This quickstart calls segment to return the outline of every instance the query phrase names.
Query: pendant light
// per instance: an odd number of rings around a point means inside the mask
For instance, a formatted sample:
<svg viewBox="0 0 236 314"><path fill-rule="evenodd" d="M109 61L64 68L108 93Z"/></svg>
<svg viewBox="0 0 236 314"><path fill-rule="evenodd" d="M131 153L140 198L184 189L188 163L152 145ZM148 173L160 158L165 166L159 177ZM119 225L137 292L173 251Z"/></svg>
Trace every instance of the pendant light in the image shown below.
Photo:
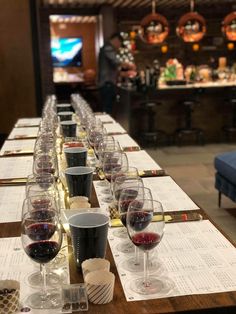
<svg viewBox="0 0 236 314"><path fill-rule="evenodd" d="M182 38L184 42L197 42L201 40L204 36L206 32L206 23L204 18L196 12L194 12L194 0L190 0L190 12L184 15L179 19L178 24L176 31L177 35L181 37Z"/></svg>
<svg viewBox="0 0 236 314"><path fill-rule="evenodd" d="M152 2L152 13L144 17L141 22L141 26L139 32L139 34L141 38L144 42L149 44L152 45L156 45L162 43L166 38L169 32L169 25L167 19L163 16L159 14L156 13L156 1L154 0Z"/></svg>
<svg viewBox="0 0 236 314"><path fill-rule="evenodd" d="M224 19L222 25L222 31L226 38L231 41L236 41L236 12L231 12L231 13L227 15Z"/></svg>

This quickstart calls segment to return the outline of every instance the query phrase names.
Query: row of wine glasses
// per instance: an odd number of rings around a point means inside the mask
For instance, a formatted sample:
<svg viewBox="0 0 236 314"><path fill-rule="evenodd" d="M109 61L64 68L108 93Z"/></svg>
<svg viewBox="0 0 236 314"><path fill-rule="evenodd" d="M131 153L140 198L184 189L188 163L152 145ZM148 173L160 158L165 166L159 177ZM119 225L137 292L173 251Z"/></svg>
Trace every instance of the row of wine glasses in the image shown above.
<svg viewBox="0 0 236 314"><path fill-rule="evenodd" d="M28 279L30 285L40 287L40 290L30 295L27 299L27 303L31 308L38 309L43 309L58 308L61 303L61 295L54 289L48 289L47 286L59 282L56 274L47 270L45 266L57 256L61 248L62 242L62 230L60 222L60 206L61 208L60 198L57 186L58 174L57 156L56 135L59 120L58 119L56 109L56 100L53 96L47 98L44 108L38 134L34 148L33 165L32 174L28 176L25 189L25 198L22 208L22 216L21 233L22 245L26 253L32 260L40 265L40 271L32 273Z"/></svg>
<svg viewBox="0 0 236 314"><path fill-rule="evenodd" d="M103 191L104 194L109 194L105 199L108 203L117 208L121 221L127 229L126 233L136 248L135 257L127 261L126 268L131 271L140 271L140 264L144 269L144 277L136 279L131 282L131 287L133 291L143 294L151 294L156 293L162 289L163 285L162 281L153 275L149 277L149 266L157 267L157 263L150 263L149 258L149 252L153 250L162 239L164 231L164 212L161 204L153 199L151 191L145 187L142 180L138 174L138 170L129 166L127 156L121 149L119 145L112 136L107 135L101 122L97 120L87 103L78 95L72 95L72 102L79 117L87 133L89 143L93 147L98 159L98 168L102 169L105 179L101 184L107 187ZM131 247L130 243L125 242L121 242L119 246L120 250L126 252ZM139 250L144 251L144 260L142 265L139 261L138 254ZM122 230L117 231L122 238Z"/></svg>

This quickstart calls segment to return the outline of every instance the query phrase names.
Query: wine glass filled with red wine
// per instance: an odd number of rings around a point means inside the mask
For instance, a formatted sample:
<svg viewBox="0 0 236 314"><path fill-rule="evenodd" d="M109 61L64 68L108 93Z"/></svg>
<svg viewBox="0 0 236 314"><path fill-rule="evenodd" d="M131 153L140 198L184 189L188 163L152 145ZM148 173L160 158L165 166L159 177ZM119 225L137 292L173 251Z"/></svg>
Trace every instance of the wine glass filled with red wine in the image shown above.
<svg viewBox="0 0 236 314"><path fill-rule="evenodd" d="M153 273L151 277L148 274L149 256L149 252L155 248L160 242L163 236L165 223L164 218L164 213L163 208L160 202L153 200L147 199L143 199L142 203L138 202L135 200L129 204L129 205L126 217L126 224L128 233L130 238L134 245L144 252L144 274L142 278L134 279L130 284L131 289L136 292L140 294L145 294L145 295L158 293L162 291L165 285L161 279L157 277ZM155 220L155 222L151 221Z"/></svg>
<svg viewBox="0 0 236 314"><path fill-rule="evenodd" d="M42 266L43 284L41 290L30 295L27 299L27 303L31 308L38 309L48 309L61 307L61 294L55 290L48 290L46 282L46 275L45 264L54 259L60 250L62 241L62 232L61 227L57 213L52 211L49 211L47 216L45 209L42 215L40 215L40 209L36 209L24 212L22 219L21 230L22 245L26 253L33 261L38 263Z"/></svg>

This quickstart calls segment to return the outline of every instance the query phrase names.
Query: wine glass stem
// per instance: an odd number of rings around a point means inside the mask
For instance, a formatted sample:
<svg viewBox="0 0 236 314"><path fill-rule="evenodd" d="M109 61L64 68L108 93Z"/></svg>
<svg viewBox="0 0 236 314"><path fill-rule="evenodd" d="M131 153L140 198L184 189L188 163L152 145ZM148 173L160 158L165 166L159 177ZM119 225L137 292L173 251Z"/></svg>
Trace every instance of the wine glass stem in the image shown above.
<svg viewBox="0 0 236 314"><path fill-rule="evenodd" d="M46 276L46 269L44 264L40 264L40 269L42 276L43 285L42 286L42 291L41 298L42 300L46 300L47 296L47 291Z"/></svg>
<svg viewBox="0 0 236 314"><path fill-rule="evenodd" d="M139 251L137 247L135 245L135 264L137 267L140 263L139 262Z"/></svg>
<svg viewBox="0 0 236 314"><path fill-rule="evenodd" d="M145 287L149 287L149 280L148 282L149 274L148 269L149 257L149 253L148 251L144 251L144 281L143 283Z"/></svg>

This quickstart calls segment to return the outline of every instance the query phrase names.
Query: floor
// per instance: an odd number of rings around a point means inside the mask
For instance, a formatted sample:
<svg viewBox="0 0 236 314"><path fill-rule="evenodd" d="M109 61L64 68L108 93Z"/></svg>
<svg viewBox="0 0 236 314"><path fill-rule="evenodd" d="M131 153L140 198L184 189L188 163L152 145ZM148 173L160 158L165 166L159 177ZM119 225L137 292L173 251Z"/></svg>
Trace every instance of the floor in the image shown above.
<svg viewBox="0 0 236 314"><path fill-rule="evenodd" d="M161 167L166 170L169 175L173 177L180 187L197 203L199 207L203 208L212 219L232 240L236 242L236 204L222 195L222 207L218 209L218 193L214 186L214 177L215 173L214 166L214 157L218 154L222 152L232 151L236 150L236 144L208 144L210 145L198 146L186 146L178 147L174 146L153 148L145 148Z"/></svg>

